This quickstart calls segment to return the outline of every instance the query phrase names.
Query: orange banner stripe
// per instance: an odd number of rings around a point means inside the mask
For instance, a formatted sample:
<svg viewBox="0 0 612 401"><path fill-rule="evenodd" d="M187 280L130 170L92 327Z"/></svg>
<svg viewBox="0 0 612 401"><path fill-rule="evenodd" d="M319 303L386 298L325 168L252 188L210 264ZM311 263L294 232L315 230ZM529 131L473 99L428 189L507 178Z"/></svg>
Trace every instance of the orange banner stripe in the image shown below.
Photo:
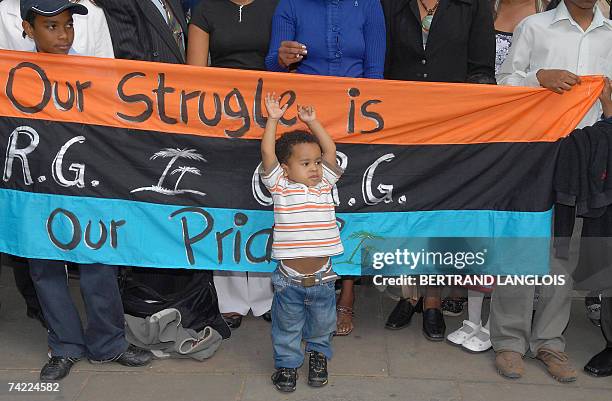
<svg viewBox="0 0 612 401"><path fill-rule="evenodd" d="M584 77L581 85L562 95L539 88L507 87L484 85L388 81L300 75L117 60L100 59L88 57L0 51L0 116L28 118L183 134L228 138L259 139L263 131L260 124L265 113L263 98L267 92L284 93L283 102L290 101L292 105L285 117L287 126L282 126L281 132L306 127L296 119L296 104L309 104L315 106L319 118L338 143L418 145L554 141L570 133L595 101L603 86L602 77Z"/></svg>

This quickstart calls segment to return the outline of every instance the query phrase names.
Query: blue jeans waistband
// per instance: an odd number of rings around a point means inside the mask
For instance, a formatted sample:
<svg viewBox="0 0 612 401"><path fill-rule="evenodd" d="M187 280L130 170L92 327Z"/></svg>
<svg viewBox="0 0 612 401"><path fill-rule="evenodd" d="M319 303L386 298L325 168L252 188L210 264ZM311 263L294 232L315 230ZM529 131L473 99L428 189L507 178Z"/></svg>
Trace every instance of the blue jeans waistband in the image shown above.
<svg viewBox="0 0 612 401"><path fill-rule="evenodd" d="M310 287L316 285L324 284L331 281L335 281L338 277L336 273L333 271L331 259L327 263L327 269L316 273L302 275L297 277L289 275L289 274L285 269L285 267L282 262L279 261L278 266L278 270L280 274L293 284L299 285L305 287Z"/></svg>

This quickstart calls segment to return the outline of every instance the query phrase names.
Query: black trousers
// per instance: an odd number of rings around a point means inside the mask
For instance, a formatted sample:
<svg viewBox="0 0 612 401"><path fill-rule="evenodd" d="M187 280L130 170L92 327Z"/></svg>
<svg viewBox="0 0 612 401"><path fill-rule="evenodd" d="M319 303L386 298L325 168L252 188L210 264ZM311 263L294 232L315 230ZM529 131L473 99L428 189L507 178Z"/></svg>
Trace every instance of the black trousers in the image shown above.
<svg viewBox="0 0 612 401"><path fill-rule="evenodd" d="M14 278L17 289L24 299L26 304L28 316L39 319L42 319L42 314L34 286L29 273L29 267L27 259L6 254L0 254L4 263L4 266L12 267L14 272Z"/></svg>
<svg viewBox="0 0 612 401"><path fill-rule="evenodd" d="M15 284L18 290L26 302L27 310L28 314L36 318L40 312L41 314L41 308L37 297L35 288L29 273L29 266L27 264L23 266L13 266Z"/></svg>
<svg viewBox="0 0 612 401"><path fill-rule="evenodd" d="M48 329L48 341L52 356L61 356L78 358L85 357L94 360L108 360L125 351L128 345L125 339L123 308L117 281L117 267L98 264L87 264L79 265L80 279L80 287L87 315L87 328L83 328L78 312L70 295L66 270L64 262L38 259L29 259L30 272Z"/></svg>

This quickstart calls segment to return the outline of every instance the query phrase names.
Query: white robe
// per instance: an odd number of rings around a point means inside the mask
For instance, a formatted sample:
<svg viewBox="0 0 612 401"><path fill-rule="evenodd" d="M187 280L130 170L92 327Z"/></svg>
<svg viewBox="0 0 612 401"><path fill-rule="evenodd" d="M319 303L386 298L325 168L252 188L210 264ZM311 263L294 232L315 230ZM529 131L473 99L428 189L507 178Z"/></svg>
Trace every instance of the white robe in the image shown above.
<svg viewBox="0 0 612 401"><path fill-rule="evenodd" d="M262 273L222 271L214 271L214 282L218 297L220 313L237 313L244 316L248 314L249 310L252 310L254 316L259 316L271 310L273 294L273 290L270 273Z"/></svg>

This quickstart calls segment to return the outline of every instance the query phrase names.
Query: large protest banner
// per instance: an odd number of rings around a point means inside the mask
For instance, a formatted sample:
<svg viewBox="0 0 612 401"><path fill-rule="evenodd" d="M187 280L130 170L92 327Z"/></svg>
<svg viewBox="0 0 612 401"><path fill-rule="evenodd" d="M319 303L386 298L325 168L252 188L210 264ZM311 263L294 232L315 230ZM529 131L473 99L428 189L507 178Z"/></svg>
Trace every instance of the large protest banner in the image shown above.
<svg viewBox="0 0 612 401"><path fill-rule="evenodd" d="M596 100L604 84L600 78L584 77L582 84L562 96L542 89L459 84L421 83L309 76L28 53L0 51L0 151L4 156L0 186L0 251L20 256L136 266L268 271L274 266L269 262L273 216L270 196L260 182L257 170L260 162L259 139L266 121L263 98L267 92L276 92L291 106L282 122L281 132L303 127L296 117L295 104L313 104L321 121L338 143L338 162L346 171L334 192L345 253L334 260L339 273L359 273L361 244L371 238L435 237L549 238L552 205L551 184L560 139L569 133Z"/></svg>

